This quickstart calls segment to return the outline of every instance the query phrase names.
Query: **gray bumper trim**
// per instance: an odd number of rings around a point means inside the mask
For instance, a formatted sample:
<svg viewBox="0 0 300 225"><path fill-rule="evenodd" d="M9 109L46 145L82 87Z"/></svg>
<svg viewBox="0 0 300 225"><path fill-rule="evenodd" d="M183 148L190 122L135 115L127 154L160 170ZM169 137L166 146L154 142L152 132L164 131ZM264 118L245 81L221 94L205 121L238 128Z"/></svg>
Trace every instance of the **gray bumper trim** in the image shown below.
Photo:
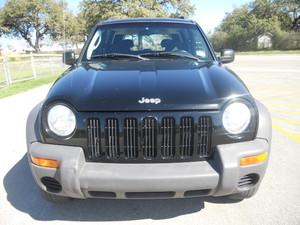
<svg viewBox="0 0 300 225"><path fill-rule="evenodd" d="M239 164L240 157L250 155L258 154L269 150L269 146L266 140L260 139L254 141L218 146L214 155L214 158L209 161L190 162L178 163L144 164L91 163L85 161L83 150L79 147L52 145L35 142L30 145L29 154L36 157L41 157L59 160L60 166L59 170L39 167L30 163L33 174L38 185L45 190L45 187L41 184L40 179L44 176L54 177L61 182L63 188L62 195L78 198L83 198L88 197L88 191L94 191L115 192L118 198L125 198L125 192L157 192L172 191L176 193L175 197L183 197L185 191L200 190L211 190L208 195L218 196L231 194L239 191L237 184L240 178L246 174L251 173L256 173L262 178L266 169L267 161L258 165L241 168Z"/></svg>

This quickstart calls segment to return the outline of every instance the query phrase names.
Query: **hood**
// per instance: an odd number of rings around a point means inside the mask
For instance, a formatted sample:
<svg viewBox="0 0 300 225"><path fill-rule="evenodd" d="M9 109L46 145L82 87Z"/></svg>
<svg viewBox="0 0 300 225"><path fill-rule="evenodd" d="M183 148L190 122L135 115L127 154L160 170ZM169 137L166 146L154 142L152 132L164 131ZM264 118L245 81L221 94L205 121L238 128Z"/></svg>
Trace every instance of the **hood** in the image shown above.
<svg viewBox="0 0 300 225"><path fill-rule="evenodd" d="M229 99L233 97L246 96L250 95L247 89L240 79L232 72L220 66L216 63L205 64L189 60L161 60L150 60L140 61L124 60L120 61L116 60L104 61L91 64L83 64L77 67L71 68L62 75L55 83L50 90L46 102L50 103L54 101L63 101L70 104L78 111L138 111L167 110L218 110Z"/></svg>

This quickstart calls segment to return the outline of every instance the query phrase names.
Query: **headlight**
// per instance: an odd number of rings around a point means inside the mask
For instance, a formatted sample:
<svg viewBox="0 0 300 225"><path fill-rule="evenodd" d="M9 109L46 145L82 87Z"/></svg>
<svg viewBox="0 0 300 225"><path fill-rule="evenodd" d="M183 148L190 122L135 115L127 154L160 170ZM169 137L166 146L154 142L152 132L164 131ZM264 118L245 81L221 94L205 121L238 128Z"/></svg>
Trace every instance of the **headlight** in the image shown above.
<svg viewBox="0 0 300 225"><path fill-rule="evenodd" d="M60 104L53 106L48 112L47 117L47 121L49 129L55 134L59 136L67 136L71 134L75 129L76 125L76 119L74 114L72 110L65 106Z"/></svg>
<svg viewBox="0 0 300 225"><path fill-rule="evenodd" d="M249 108L246 104L240 102L236 102L227 106L223 113L223 115L222 119L224 128L230 133L233 134L238 134L244 131L248 126L250 122L251 118L251 112Z"/></svg>

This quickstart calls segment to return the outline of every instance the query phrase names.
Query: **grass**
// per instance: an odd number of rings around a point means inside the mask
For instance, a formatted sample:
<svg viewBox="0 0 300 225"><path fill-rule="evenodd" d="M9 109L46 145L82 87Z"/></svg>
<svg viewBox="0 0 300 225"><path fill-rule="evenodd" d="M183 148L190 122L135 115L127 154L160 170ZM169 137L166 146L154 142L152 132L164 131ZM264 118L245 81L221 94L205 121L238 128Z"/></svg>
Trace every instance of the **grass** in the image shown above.
<svg viewBox="0 0 300 225"><path fill-rule="evenodd" d="M11 79L13 83L12 85L1 88L6 82L3 64L0 58L0 98L2 98L26 91L32 88L45 84L53 82L68 66L62 64L61 58L57 57L51 57L47 55L47 57L43 56L34 58L34 65L37 77L36 79L29 79L33 77L33 71L31 62L29 57L26 55L24 56L15 56L15 59L10 58L7 67L11 76Z"/></svg>
<svg viewBox="0 0 300 225"><path fill-rule="evenodd" d="M0 99L6 97L19 93L29 90L35 87L41 86L41 85L50 83L54 82L57 78L59 76L55 75L44 75L46 76L41 76L35 79L25 81L17 83L11 85L0 89Z"/></svg>
<svg viewBox="0 0 300 225"><path fill-rule="evenodd" d="M240 52L236 52L237 55L264 55L281 54L300 54L300 50L262 50L260 51L256 51Z"/></svg>

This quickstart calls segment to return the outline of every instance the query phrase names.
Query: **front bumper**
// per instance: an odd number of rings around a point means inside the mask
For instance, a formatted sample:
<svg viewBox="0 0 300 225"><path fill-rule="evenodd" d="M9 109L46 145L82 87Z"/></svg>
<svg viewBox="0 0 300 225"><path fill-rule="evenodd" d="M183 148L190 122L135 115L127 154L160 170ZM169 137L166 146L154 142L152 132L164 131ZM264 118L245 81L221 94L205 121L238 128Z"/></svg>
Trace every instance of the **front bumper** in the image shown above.
<svg viewBox="0 0 300 225"><path fill-rule="evenodd" d="M269 152L270 146L267 140L258 138L252 141L217 146L213 158L207 161L174 163L148 164L94 163L85 161L83 149L76 147L44 144L39 142L34 142L29 145L28 154L31 156L58 160L61 163L59 169L46 168L34 165L30 162L30 166L35 180L39 187L46 191L46 186L40 181L44 177L49 177L54 178L61 184L62 188L61 192L55 194L77 198L99 197L120 198L177 198L198 196L202 195L219 196L229 195L250 189L259 184L263 177L266 170L268 159L261 163L249 166L240 167L239 162L241 157L256 155L265 152ZM255 184L239 187L239 182L241 178L249 174L256 174L259 179Z"/></svg>

